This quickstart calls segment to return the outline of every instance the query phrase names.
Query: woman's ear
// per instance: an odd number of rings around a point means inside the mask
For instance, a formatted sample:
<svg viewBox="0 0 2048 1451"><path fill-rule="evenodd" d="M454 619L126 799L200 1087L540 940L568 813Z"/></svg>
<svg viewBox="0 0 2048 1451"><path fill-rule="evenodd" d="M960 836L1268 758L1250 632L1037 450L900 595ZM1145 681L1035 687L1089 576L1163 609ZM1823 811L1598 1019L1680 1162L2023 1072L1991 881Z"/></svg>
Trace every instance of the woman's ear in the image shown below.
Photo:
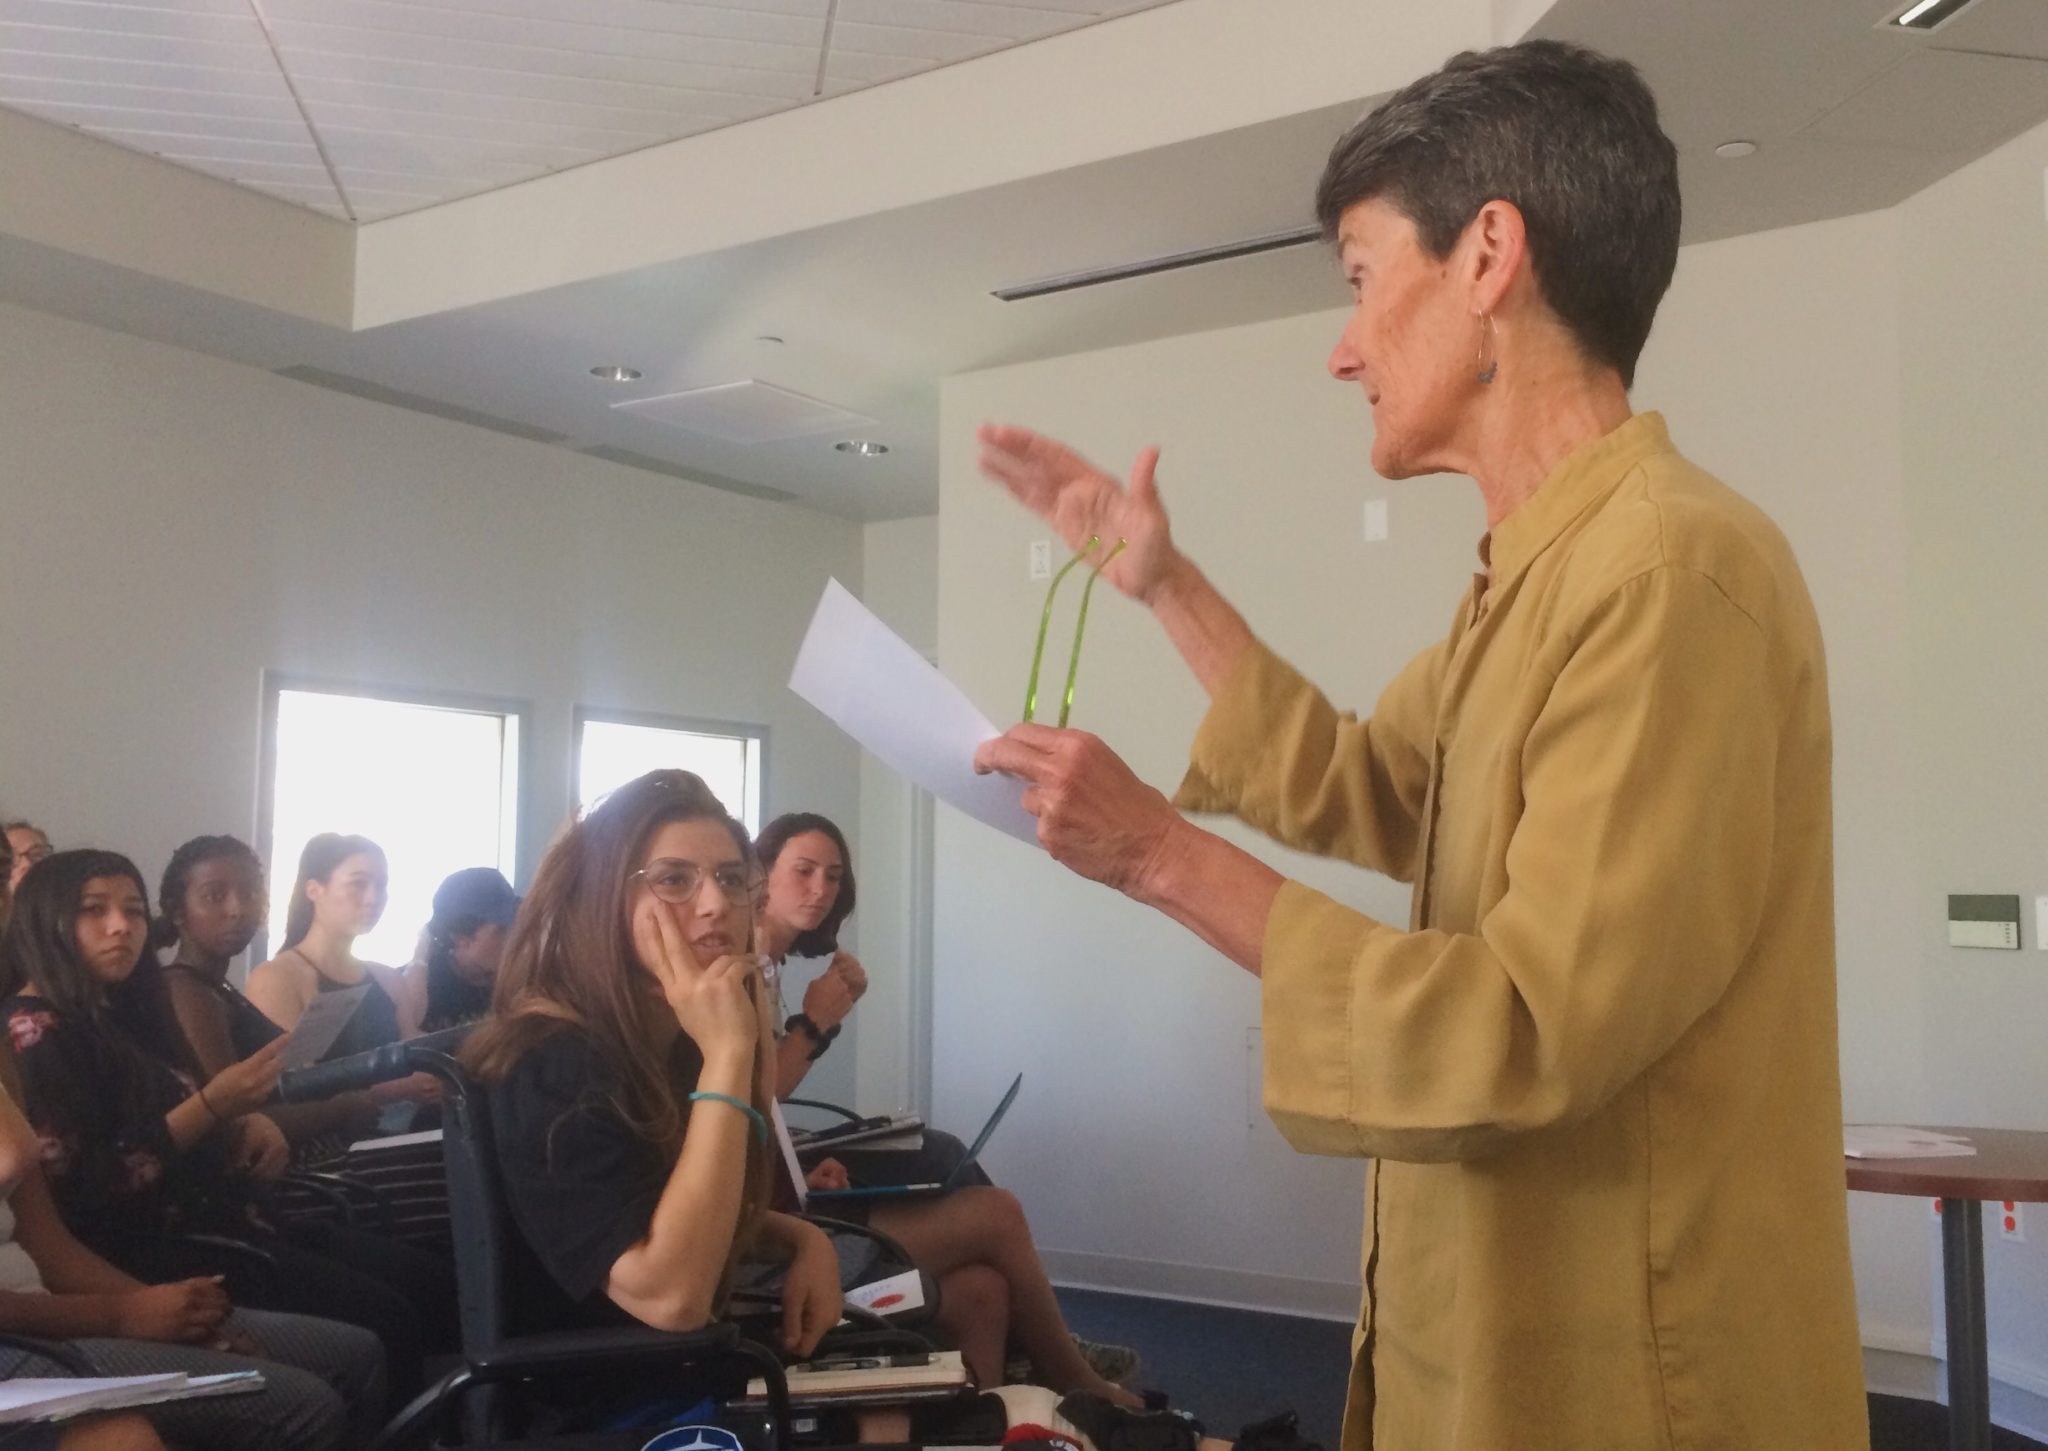
<svg viewBox="0 0 2048 1451"><path fill-rule="evenodd" d="M1487 316L1498 312L1517 283L1534 280L1528 277L1526 222L1519 208L1510 202L1496 198L1484 204L1465 230L1464 242L1469 250L1467 260L1474 316Z"/></svg>

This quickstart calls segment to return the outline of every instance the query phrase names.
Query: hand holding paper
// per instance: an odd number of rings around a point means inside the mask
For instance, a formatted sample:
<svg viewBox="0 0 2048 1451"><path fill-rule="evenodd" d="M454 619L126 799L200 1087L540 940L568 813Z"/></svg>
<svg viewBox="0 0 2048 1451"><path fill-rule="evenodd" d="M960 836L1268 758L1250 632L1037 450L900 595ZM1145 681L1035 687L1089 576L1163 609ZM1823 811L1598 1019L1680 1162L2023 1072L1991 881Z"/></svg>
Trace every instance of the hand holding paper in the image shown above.
<svg viewBox="0 0 2048 1451"><path fill-rule="evenodd" d="M798 656L789 687L887 765L944 801L1021 840L1037 843L1036 825L1020 804L1021 788L1012 780L974 774L975 748L1000 734L957 688L835 580L828 583Z"/></svg>

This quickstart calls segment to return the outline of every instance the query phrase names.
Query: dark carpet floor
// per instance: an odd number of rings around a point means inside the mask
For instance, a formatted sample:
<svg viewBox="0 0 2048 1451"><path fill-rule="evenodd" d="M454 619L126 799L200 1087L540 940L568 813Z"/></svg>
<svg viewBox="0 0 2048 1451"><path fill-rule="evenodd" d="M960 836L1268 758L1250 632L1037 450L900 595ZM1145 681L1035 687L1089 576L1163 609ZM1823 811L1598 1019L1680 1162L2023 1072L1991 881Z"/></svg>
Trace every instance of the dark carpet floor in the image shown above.
<svg viewBox="0 0 2048 1451"><path fill-rule="evenodd" d="M1061 1289L1058 1295L1073 1331L1089 1339L1135 1346L1144 1358L1139 1384L1168 1392L1175 1407L1192 1411L1212 1434L1234 1439L1241 1426L1288 1408L1299 1414L1304 1435L1336 1451L1349 1357L1348 1324L1091 1291ZM1870 1396L1872 1451L1946 1451L1946 1412L1942 1406L1901 1397ZM2048 1451L2043 1444L2004 1430L1993 1430L1992 1451Z"/></svg>

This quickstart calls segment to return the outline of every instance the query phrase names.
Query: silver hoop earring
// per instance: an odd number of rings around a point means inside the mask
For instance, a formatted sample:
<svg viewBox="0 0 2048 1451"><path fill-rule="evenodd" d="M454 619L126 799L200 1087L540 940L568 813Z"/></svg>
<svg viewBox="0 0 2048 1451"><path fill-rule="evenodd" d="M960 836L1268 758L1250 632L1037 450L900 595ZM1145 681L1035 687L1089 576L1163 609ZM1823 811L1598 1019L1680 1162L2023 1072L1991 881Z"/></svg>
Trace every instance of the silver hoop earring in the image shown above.
<svg viewBox="0 0 2048 1451"><path fill-rule="evenodd" d="M1482 315L1482 330L1479 348L1479 359L1475 378L1482 386L1494 382L1498 372L1498 361L1495 345L1494 330L1490 314Z"/></svg>

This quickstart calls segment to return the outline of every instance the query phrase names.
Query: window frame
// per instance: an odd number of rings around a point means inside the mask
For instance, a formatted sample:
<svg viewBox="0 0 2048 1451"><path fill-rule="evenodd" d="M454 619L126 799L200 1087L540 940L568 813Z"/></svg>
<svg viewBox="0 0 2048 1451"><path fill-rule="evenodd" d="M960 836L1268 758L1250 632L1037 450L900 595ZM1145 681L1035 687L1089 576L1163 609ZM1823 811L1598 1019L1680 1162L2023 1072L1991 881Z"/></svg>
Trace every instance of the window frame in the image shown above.
<svg viewBox="0 0 2048 1451"><path fill-rule="evenodd" d="M593 721L601 724L666 730L682 733L752 740L759 759L759 816L762 827L773 819L766 807L772 795L770 764L771 729L763 723L577 705L574 710L568 770L568 793L574 815L579 820L585 809L580 779L585 725ZM744 804L736 814L744 828L746 815Z"/></svg>
<svg viewBox="0 0 2048 1451"><path fill-rule="evenodd" d="M275 782L277 765L280 695L285 691L365 698L394 704L499 716L517 721L518 742L507 760L514 800L512 838L515 885L528 870L528 817L531 811L535 744L534 709L529 700L431 688L395 685L266 668L262 673L262 699L256 789L255 843L267 870L274 868ZM267 917L252 941L248 960L254 965L272 956Z"/></svg>

